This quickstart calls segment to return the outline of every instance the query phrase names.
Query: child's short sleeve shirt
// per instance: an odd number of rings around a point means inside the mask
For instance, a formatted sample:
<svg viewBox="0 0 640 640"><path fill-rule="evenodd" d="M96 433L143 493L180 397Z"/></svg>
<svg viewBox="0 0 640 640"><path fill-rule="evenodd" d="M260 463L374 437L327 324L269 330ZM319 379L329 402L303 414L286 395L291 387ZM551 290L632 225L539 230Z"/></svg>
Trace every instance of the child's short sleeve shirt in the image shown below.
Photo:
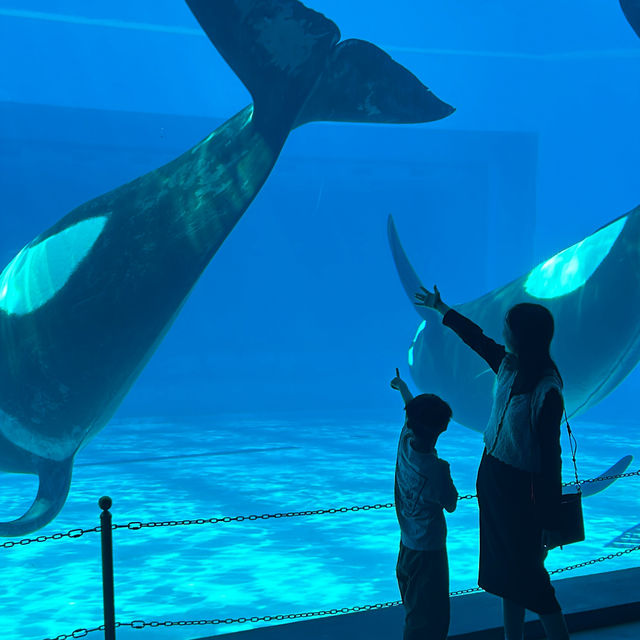
<svg viewBox="0 0 640 640"><path fill-rule="evenodd" d="M438 457L436 451L425 453L417 451L411 446L411 433L405 424L401 432L398 449L395 478L395 500L396 512L401 531L402 542L406 547L416 550L436 550L446 548L446 537L447 531L443 508L454 511L458 495L450 475L449 464Z"/></svg>

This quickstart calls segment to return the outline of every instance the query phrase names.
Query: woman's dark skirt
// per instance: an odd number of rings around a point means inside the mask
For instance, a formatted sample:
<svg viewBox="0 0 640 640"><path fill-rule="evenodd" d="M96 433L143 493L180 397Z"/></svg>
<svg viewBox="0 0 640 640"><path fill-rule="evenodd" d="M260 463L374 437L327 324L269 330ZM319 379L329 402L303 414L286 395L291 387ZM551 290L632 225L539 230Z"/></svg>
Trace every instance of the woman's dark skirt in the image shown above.
<svg viewBox="0 0 640 640"><path fill-rule="evenodd" d="M480 556L478 585L486 591L512 601L538 614L549 614L560 610L549 576L544 566L545 553L542 548L542 525L533 498L531 473L519 470L498 460L485 452L478 472L477 483L480 518Z"/></svg>

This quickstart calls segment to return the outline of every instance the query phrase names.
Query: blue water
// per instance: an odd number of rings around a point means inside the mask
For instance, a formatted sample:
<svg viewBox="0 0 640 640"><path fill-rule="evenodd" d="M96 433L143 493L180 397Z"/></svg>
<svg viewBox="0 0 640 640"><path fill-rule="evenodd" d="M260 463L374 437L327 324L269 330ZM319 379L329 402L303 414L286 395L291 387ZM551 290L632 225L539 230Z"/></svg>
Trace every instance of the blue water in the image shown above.
<svg viewBox="0 0 640 640"><path fill-rule="evenodd" d="M59 516L38 535L98 525L98 497L112 495L115 522L201 518L389 502L392 498L393 464L402 408L387 384L397 366L408 379L407 352L420 320L402 290L389 251L385 230L388 213L393 213L405 247L424 283L437 282L450 304L468 301L508 282L639 204L640 90L640 44L615 2L542 0L527 7L504 0L419 1L309 0L309 5L337 21L345 37L360 37L379 44L458 110L446 120L414 127L314 123L293 132L268 182L206 270L176 322L111 422L77 457L69 499ZM0 67L0 270L23 246L73 208L178 156L250 102L248 93L212 47L181 0L116 0L106 3L0 0L0 58L11 63ZM394 570L398 533L392 509L376 511L228 524L115 531L117 614L119 620L259 616L397 600ZM102 622L98 535L88 534L77 540L66 539L1 550L0 628L13 640L51 637ZM625 454L640 455L637 403L640 375L637 368L609 397L575 421L581 476L598 474ZM587 541L551 554L547 566L557 568L618 550L607 543L640 521L638 479L627 479L585 502ZM476 508L469 499L449 519L452 590L474 586L477 557ZM471 493L482 447L480 435L454 425L439 444L461 493ZM28 508L38 488L34 477L4 474L0 483L0 521L16 518ZM189 638L215 633L215 628L179 629L144 632L121 629L119 637ZM592 572L640 565L640 556L634 554L588 568Z"/></svg>
<svg viewBox="0 0 640 640"><path fill-rule="evenodd" d="M79 455L70 498L55 523L38 532L44 535L76 528L92 528L98 524L100 495L112 496L114 521L119 524L284 512L392 502L396 440L400 424L351 416L329 421L298 415L285 420L266 420L253 416L227 416L185 421L116 421ZM125 622L250 617L322 610L398 600L394 569L399 535L393 509L376 511L138 530L117 530L114 534L117 620ZM1 594L2 629L15 640L46 638L102 624L99 537L90 532L77 540L66 539L1 550L4 581L12 587ZM640 521L639 477L621 480L602 493L585 500L586 541L551 553L546 565L551 570L620 551L607 543ZM574 426L580 448L578 459L581 478L593 477L625 454L640 455L640 427L629 427L614 435L606 425L578 421ZM477 510L474 500L461 500L455 513L448 517L451 590L475 587L477 562ZM481 436L453 424L439 443L439 454L450 461L453 478L461 494L474 493L475 474L482 449ZM121 628L118 637L193 638L238 630L249 625L136 630ZM9 476L2 487L0 517L6 517L25 506L16 496L27 496L35 488L29 477ZM562 577L640 566L640 551L566 574ZM572 480L571 465L565 455L564 480Z"/></svg>

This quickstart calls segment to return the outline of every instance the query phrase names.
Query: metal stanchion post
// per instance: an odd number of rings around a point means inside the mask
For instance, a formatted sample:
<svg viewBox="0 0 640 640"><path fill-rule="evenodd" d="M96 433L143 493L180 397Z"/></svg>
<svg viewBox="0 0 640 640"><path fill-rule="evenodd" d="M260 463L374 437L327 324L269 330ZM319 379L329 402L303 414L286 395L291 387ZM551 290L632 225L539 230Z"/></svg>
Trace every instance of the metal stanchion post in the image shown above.
<svg viewBox="0 0 640 640"><path fill-rule="evenodd" d="M98 505L103 510L100 516L102 559L103 595L104 612L105 640L115 640L115 615L114 592L113 556L112 533L112 515L109 510L112 505L111 497L105 496L100 498Z"/></svg>

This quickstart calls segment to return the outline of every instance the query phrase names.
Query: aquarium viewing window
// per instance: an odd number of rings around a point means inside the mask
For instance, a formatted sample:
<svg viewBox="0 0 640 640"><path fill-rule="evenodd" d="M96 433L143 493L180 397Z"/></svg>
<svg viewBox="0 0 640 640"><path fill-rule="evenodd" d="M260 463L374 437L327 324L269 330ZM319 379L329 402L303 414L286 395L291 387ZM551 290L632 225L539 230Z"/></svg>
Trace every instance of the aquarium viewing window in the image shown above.
<svg viewBox="0 0 640 640"><path fill-rule="evenodd" d="M500 342L507 301L531 301L576 314L572 323L556 317L556 335L575 338L562 378L591 408L570 419L581 481L615 470L611 486L590 482L583 501L586 540L550 552L545 564L554 580L640 568L640 444L639 295L616 295L640 290L639 185L640 41L616 2L540 0L534 3L412 0L305 0L321 28L307 40L303 26L291 24L294 0L205 0L212 12L229 5L231 24L203 29L185 0L0 1L0 117L0 424L0 534L48 516L50 521L23 534L0 537L0 635L11 640L41 640L84 635L97 640L103 619L98 533L100 496L112 497L116 617L119 640L188 640L285 621L274 617L372 607L399 600L396 566L400 530L393 506L398 439L405 419L405 401L390 385L397 367L413 393L448 392L454 418L436 445L462 498L447 519L451 592L477 588L479 541L476 481L484 450L482 406L491 407L492 370L472 353L458 358L448 327L417 312L408 281L438 286L445 302L486 323L484 334ZM254 7L287 8L282 32L238 40ZM411 265L400 278L385 229L392 215ZM569 442L562 431L563 482L574 481ZM93 282L77 295L75 286L99 273L110 264L109 286ZM348 44L334 50L333 33L318 15L334 20ZM178 625L178 621L215 620L221 625ZM115 300L89 316L91 304Z"/></svg>

